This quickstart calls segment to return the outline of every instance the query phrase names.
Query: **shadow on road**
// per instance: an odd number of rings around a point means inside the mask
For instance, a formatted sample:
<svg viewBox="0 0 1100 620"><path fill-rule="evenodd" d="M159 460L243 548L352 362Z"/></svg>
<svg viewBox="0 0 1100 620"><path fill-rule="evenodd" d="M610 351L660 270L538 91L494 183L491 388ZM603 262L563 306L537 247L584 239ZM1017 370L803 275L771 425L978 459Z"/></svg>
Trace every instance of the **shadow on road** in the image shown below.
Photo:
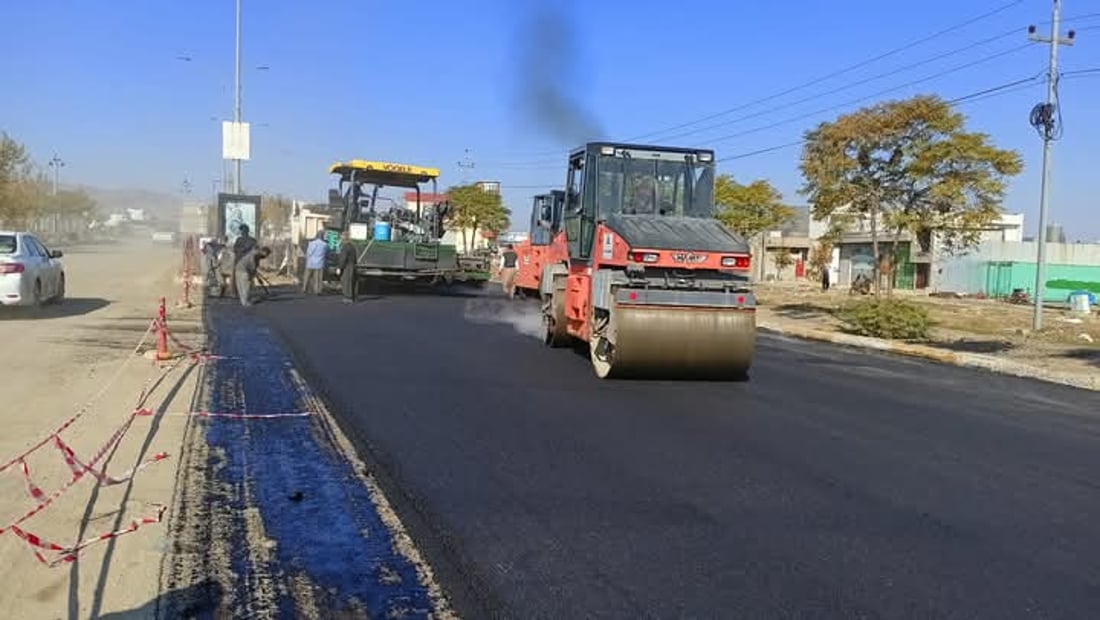
<svg viewBox="0 0 1100 620"><path fill-rule="evenodd" d="M224 596L223 588L216 580L209 579L186 588L168 591L139 607L123 611L93 616L103 620L135 620L161 617L164 609L182 612L180 617L193 618L211 618L222 617L219 613L219 605Z"/></svg>
<svg viewBox="0 0 1100 620"><path fill-rule="evenodd" d="M1066 358L1084 361L1096 367L1100 368L1100 348L1095 347L1091 348L1085 347L1071 350L1063 354Z"/></svg>
<svg viewBox="0 0 1100 620"><path fill-rule="evenodd" d="M780 305L775 307L775 312L779 315L787 318L796 319L805 319L835 316L835 309L822 305L810 303L793 303Z"/></svg>
<svg viewBox="0 0 1100 620"><path fill-rule="evenodd" d="M38 308L26 307L0 307L0 320L7 321L30 320L40 320L64 318L85 315L107 307L112 302L101 298L67 298L59 304L49 304Z"/></svg>
<svg viewBox="0 0 1100 620"><path fill-rule="evenodd" d="M392 283L360 288L357 297L357 302L376 300L392 297L429 297L478 298L492 295L493 289L468 286L454 286L450 287ZM304 294L297 286L280 284L269 286L270 293L263 301L272 301L301 300L315 298L312 294ZM340 289L335 287L325 287L319 299L338 298L342 296Z"/></svg>
<svg viewBox="0 0 1100 620"><path fill-rule="evenodd" d="M951 342L938 342L930 343L933 347L957 352L983 354L992 354L1010 351L1016 347L1014 343L1002 340L973 340L964 339Z"/></svg>

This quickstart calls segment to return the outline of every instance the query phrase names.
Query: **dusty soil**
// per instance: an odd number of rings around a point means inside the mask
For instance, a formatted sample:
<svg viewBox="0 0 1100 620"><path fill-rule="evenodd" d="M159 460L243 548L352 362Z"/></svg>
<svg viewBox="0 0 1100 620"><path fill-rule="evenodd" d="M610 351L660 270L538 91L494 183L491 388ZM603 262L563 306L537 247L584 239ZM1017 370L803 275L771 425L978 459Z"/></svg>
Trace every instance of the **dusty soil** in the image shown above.
<svg viewBox="0 0 1100 620"><path fill-rule="evenodd" d="M997 355L1056 371L1094 373L1100 369L1100 316L1075 317L1060 309L1044 308L1044 329L1039 332L1031 331L1032 306L1015 305L999 300L970 298L934 297L907 291L897 291L895 295L926 307L934 323L930 345L956 351ZM861 298L849 295L847 290L821 291L819 287L805 283L766 283L756 285L761 319L833 331L843 331L844 327L836 314L841 308Z"/></svg>
<svg viewBox="0 0 1100 620"><path fill-rule="evenodd" d="M169 455L122 482L105 485L89 474L67 487L74 475L52 440L25 457L33 482L48 495L62 491L44 510L19 525L25 531L64 546L108 532L125 529L136 519L156 516L161 505L170 505L180 450L200 366L187 360L160 366L141 354L155 343L151 335L138 347L156 312L158 297L166 296L171 329L186 345L202 346L200 309L176 307L183 290L176 275L181 263L181 249L134 239L113 244L65 247L68 298L60 305L30 310L0 308L0 338L9 362L4 368L5 433L0 434L0 462L5 462L52 435L61 424L83 408L84 414L57 435L86 463L105 445L109 448L96 468L123 479L128 470L164 451ZM37 560L31 547L9 530L0 535L0 579L6 586L0 593L5 618L97 617L125 613L129 617L152 617L157 603L160 560L169 546L166 524L172 516L165 511L162 522L146 524L131 533L86 547L74 561L51 567ZM30 496L20 464L0 473L0 527L5 527L42 502ZM136 417L127 428L125 424L138 404L156 414ZM126 430L118 444L110 447L108 440L120 427ZM44 559L52 561L65 554L43 549Z"/></svg>

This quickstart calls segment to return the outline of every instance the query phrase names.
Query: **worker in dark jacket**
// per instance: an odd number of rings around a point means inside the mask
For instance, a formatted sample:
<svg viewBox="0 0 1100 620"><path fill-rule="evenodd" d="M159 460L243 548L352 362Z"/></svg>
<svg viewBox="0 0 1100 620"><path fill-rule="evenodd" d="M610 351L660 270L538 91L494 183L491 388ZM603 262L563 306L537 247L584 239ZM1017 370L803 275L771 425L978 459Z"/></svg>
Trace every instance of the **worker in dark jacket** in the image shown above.
<svg viewBox="0 0 1100 620"><path fill-rule="evenodd" d="M517 254L512 244L505 245L501 254L501 259L500 279L503 291L508 298L513 298L515 293L515 279L517 267Z"/></svg>
<svg viewBox="0 0 1100 620"><path fill-rule="evenodd" d="M356 273L357 255L355 247L350 243L350 234L345 230L341 235L340 239L341 243L339 253L337 259L337 266L341 280L344 299L344 303L353 303L356 298L357 288Z"/></svg>
<svg viewBox="0 0 1100 620"><path fill-rule="evenodd" d="M236 282L236 275L240 261L253 250L257 248L257 242L255 238L250 236L250 228L245 224L241 224L238 228L238 236L234 242L232 250L233 262L233 266L231 270L231 286L234 293L239 294L240 292Z"/></svg>

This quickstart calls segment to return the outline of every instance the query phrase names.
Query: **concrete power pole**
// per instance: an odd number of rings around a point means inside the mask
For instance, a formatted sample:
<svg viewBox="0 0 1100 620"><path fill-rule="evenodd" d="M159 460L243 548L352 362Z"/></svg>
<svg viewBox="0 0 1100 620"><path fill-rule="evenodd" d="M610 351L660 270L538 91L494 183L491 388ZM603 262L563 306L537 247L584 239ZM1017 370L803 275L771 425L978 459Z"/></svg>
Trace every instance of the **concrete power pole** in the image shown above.
<svg viewBox="0 0 1100 620"><path fill-rule="evenodd" d="M1037 262L1033 322L1033 330L1037 331L1042 328L1042 312L1045 281L1046 239L1047 213L1050 184L1051 157L1053 141L1061 135L1061 120L1058 108L1058 89L1057 53L1059 45L1072 45L1075 34L1071 29L1064 38L1059 35L1061 8L1061 0L1053 0L1053 17L1050 37L1045 37L1037 34L1036 26L1032 25L1028 28L1029 40L1050 45L1047 84L1047 102L1036 105L1031 111L1030 122L1038 131L1044 142L1041 178L1041 190L1037 245Z"/></svg>
<svg viewBox="0 0 1100 620"><path fill-rule="evenodd" d="M234 119L238 126L241 121L242 112L241 93L241 0L236 0L235 7L236 16L235 57L235 102ZM234 180L234 192L238 194L242 193L242 175L241 173L242 163L240 159L235 159Z"/></svg>
<svg viewBox="0 0 1100 620"><path fill-rule="evenodd" d="M53 172L52 179L52 195L56 196L58 191L59 179L59 174L60 168L66 164L55 153L52 158L48 161L48 165L52 168Z"/></svg>

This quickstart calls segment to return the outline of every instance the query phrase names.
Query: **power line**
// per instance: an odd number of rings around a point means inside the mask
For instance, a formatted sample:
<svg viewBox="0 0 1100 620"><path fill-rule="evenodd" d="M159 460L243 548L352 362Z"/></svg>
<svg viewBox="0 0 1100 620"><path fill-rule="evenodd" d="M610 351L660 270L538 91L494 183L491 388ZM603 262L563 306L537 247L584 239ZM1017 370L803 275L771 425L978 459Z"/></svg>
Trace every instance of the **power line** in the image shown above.
<svg viewBox="0 0 1100 620"><path fill-rule="evenodd" d="M966 63L862 97L829 107L785 119L760 127L708 140L712 143L752 134L820 114L842 108L885 95L1012 54L1030 48L1031 44L1024 44L1003 51L988 55ZM842 92L849 88L919 67L931 61L944 58L1018 33L1019 29L1012 30L957 49L942 53L931 58L824 92L776 107L735 118L714 125L664 137L665 140L675 139L730 125L809 102L825 96ZM557 163L547 159L537 161L504 163L499 165L506 168L525 168L538 169Z"/></svg>
<svg viewBox="0 0 1100 620"><path fill-rule="evenodd" d="M839 109L847 108L871 99L877 99L885 95L925 82L1020 51L1030 46L1028 43L1020 46L978 59L974 61L945 70L884 90L839 104L823 108L807 113L785 119L766 125L747 130L710 139L708 143L712 144L770 129Z"/></svg>
<svg viewBox="0 0 1100 620"><path fill-rule="evenodd" d="M777 93L694 120L637 136L626 140L631 141L690 126L781 97L873 63L924 43L1007 10L1020 2L1011 2L988 12L871 58ZM912 69L936 60L942 59L1018 33L1020 28L1010 30L977 42L868 78L776 108L689 132L669 136L663 139L672 139L731 124L806 102L811 100ZM536 160L501 162L497 164L504 167L521 168L528 167L536 169L553 161L538 156L545 155L561 156L567 150L530 153ZM1064 22L1086 20L1100 17L1100 11L1076 15L1060 20ZM1100 26L1089 26L1078 31L1100 29ZM1040 23L1047 24L1050 20Z"/></svg>
<svg viewBox="0 0 1100 620"><path fill-rule="evenodd" d="M625 140L632 141L705 122L761 103L765 103L861 68L908 50L1001 13L1023 2L1023 0L1013 0L996 8L948 27L916 40L833 72L810 80L776 93L690 121L662 129L646 133ZM560 150L531 153L532 156L561 154Z"/></svg>
<svg viewBox="0 0 1100 620"><path fill-rule="evenodd" d="M1033 76L1012 81L959 96L946 101L950 104L972 103L984 99L1002 95L1021 90L1028 86L1035 85L1045 73L1040 73ZM716 163L738 160L787 149L805 144L805 140L801 139L766 147L717 159ZM533 185L503 185L503 189L543 189L556 187L556 183L548 183ZM1100 73L1100 67L1087 69L1062 73L1063 76L1083 76L1090 74Z"/></svg>
<svg viewBox="0 0 1100 620"><path fill-rule="evenodd" d="M668 129L642 134L629 140L639 139L707 121L760 103L764 103L855 70L912 48L993 16L1021 3L1023 0L1014 0L988 12L904 45L855 64L782 91L702 118L695 121L680 124Z"/></svg>
<svg viewBox="0 0 1100 620"><path fill-rule="evenodd" d="M1030 77L1016 80L947 100L947 104L956 104L975 101L995 95L1004 94L1011 91L1020 90L1021 86L1036 84L1043 74L1037 74ZM797 146L804 145L805 139L791 142L717 159L716 163L746 158Z"/></svg>
<svg viewBox="0 0 1100 620"><path fill-rule="evenodd" d="M952 56L985 44L1019 34L1019 29L1015 28L1001 34L913 63L823 92L799 99L777 107L773 107L720 123L669 136L662 139L675 139L733 124L749 119L767 115L777 111L786 109L824 97L842 92L858 86L913 69L922 67L931 62Z"/></svg>

